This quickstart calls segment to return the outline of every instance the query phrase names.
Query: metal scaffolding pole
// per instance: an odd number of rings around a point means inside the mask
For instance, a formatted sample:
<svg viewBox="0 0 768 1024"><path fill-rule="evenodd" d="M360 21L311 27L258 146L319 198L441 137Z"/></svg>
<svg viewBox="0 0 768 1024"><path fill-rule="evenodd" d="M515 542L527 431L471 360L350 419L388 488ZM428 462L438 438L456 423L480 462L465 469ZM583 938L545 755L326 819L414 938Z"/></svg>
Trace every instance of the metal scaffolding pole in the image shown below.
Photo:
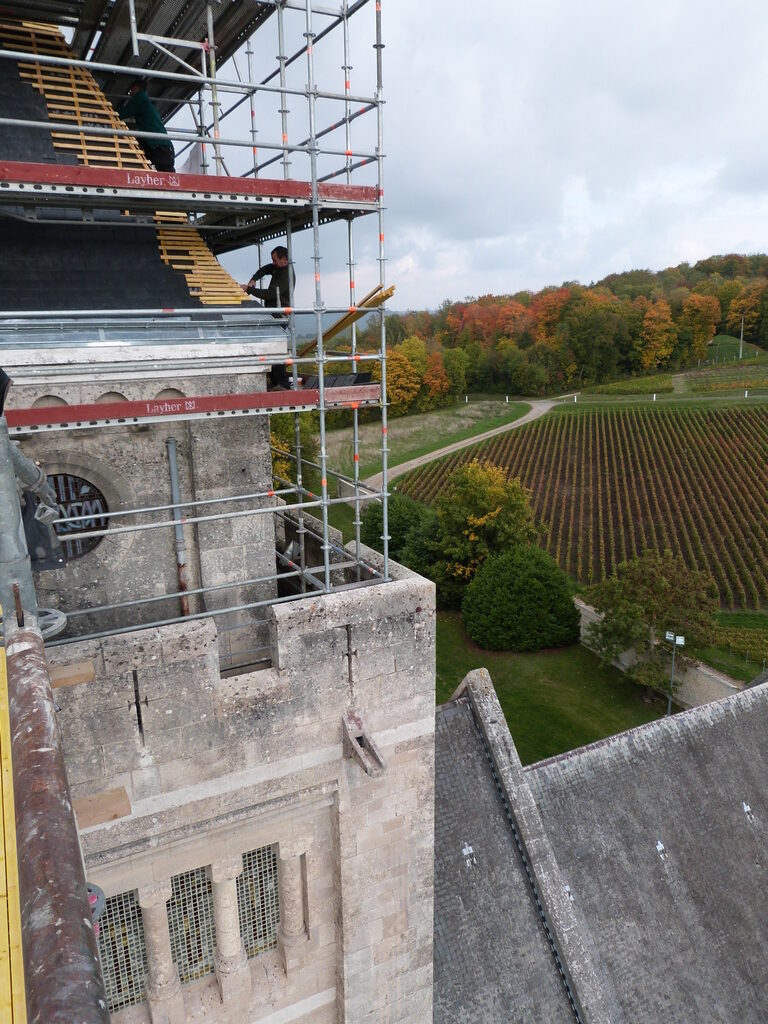
<svg viewBox="0 0 768 1024"><path fill-rule="evenodd" d="M290 365L294 388L298 384L302 366L316 361L318 382L316 392L319 427L319 497L306 489L308 466L315 466L302 457L301 413L289 394L283 410L293 414L293 444L297 480L270 492L183 503L176 491L171 505L105 514L105 523L114 515L164 511L172 513L168 520L82 533L82 538L172 527L183 545L183 525L277 513L273 507L251 508L185 518L184 508L229 501L283 497L297 500L291 508L291 530L298 567L295 573L277 573L266 581L297 577L303 592L320 587L325 593L337 588L331 584L331 570L343 565L355 566L358 584L370 573L380 580L389 579L388 462L388 411L386 391L386 326L383 306L379 308L379 352L359 354L357 325L351 324L351 352L329 353L324 335L324 314L335 310L324 308L321 272L322 258L320 226L328 217L321 200L321 182L343 174L347 187L352 185L357 168L376 163L379 282L383 289L386 283L383 195L383 100L381 3L376 1L375 22L376 85L374 96L355 96L351 87L352 58L349 19L370 0L342 0L335 9L322 9L308 0L264 0L274 8L278 50L275 69L259 83L253 81L254 48L247 39L247 83L242 80L236 65L237 81L233 83L217 66L213 0L206 3L207 44L201 44L201 75L188 65L177 71L154 71L144 68L130 69L138 76L147 75L164 81L195 86L196 96L190 88L185 91L197 108L197 122L194 131L170 131L170 137L190 145L199 141L204 174L211 170L208 146L212 144L216 175L226 174L222 146L249 148L252 167L243 176L257 175L263 167L280 160L285 180L292 180L293 164L305 166L302 157L292 159L293 153L308 154L310 173L301 226L308 226L311 213L314 302L303 310L296 310L292 280L289 297L289 354L272 362ZM381 447L382 491L371 494L360 480L361 417L357 403L351 403L353 460L350 498L331 498L328 483L333 474L329 467L327 425L328 401L334 402L328 389L334 364L351 361L353 369L378 359L381 366ZM315 44L337 26L343 32L343 92L320 90L316 77ZM382 500L383 575L361 564L361 503L375 496ZM332 562L331 553L338 559L338 547L330 542L329 512L333 505L346 502L354 506L354 562ZM348 306L338 307L339 314L356 309L356 241L353 221L360 212L374 208L372 188L363 209L339 209L337 216L347 219ZM125 67L56 57L52 55L5 51L0 57L107 73L125 73ZM70 123L34 122L3 118L0 124L28 125L51 131L122 135L152 139L152 133L106 129L95 125L74 126ZM280 141L264 142L257 126L257 93L274 95L279 101L279 121L271 111L273 139L280 125ZM298 357L296 312L313 313L317 340L316 359ZM306 99L308 137L293 145L289 144L289 98L301 96ZM250 112L250 131L232 139L220 136L225 117L247 101ZM352 122L374 109L376 118L375 152L354 152L353 133L375 150L368 136L353 132ZM324 100L343 102L344 116L320 128L316 118ZM287 69L306 54L307 84L302 88L289 87ZM286 41L287 28L297 29L286 10L296 11L303 22L304 45L293 53L293 39ZM92 309L34 314L36 319L95 319ZM115 319L156 316L166 320L167 310L112 310ZM291 267L294 263L294 238L296 226L285 208L285 232ZM331 173L319 176L320 157L343 157L343 167ZM320 146L320 140L343 129L344 146ZM220 614L274 603L269 600L215 612ZM333 22L317 32L318 14L327 15ZM227 314L252 315L252 311L223 307ZM238 99L226 110L224 93L234 93ZM258 149L272 151L274 155L259 164ZM0 534L0 568L6 531L4 521ZM320 521L318 534L312 533L312 512ZM62 525L91 517L83 516L58 520ZM177 594L169 595L179 601L185 588L181 584ZM278 562L290 562L286 555L277 554ZM284 310L260 309L263 315ZM223 34L219 31L219 47L225 46ZM274 231L280 231L280 219L274 220ZM189 592L203 595L209 587ZM319 539L322 561L316 555ZM309 560L323 564L313 567L308 564ZM211 112L206 111L207 99L211 104ZM247 322L240 333L246 335Z"/></svg>
<svg viewBox="0 0 768 1024"><path fill-rule="evenodd" d="M352 69L350 52L348 0L343 1L343 63L342 68L345 94L349 95L351 88L351 73ZM349 307L356 306L355 264L353 221L350 217L347 223L348 263L349 275ZM353 422L353 468L354 494L357 500L360 494L359 453L360 449L359 426L359 411L356 407L352 410ZM355 558L360 559L361 530L360 503L356 500L354 521L355 539ZM350 103L348 99L345 103L345 149L349 153L352 147L351 126L352 120ZM357 350L357 326L356 322L351 325L351 351L353 368L356 362ZM346 183L351 185L351 159L347 158Z"/></svg>
<svg viewBox="0 0 768 1024"><path fill-rule="evenodd" d="M277 9L278 43L278 51L280 94L280 108L283 150L282 157L284 179L289 177L290 162L288 155L290 151L288 147L288 125L287 118L289 111L286 105L288 92L286 81L286 64L284 33L284 4L278 2Z"/></svg>
<svg viewBox="0 0 768 1024"><path fill-rule="evenodd" d="M0 416L0 522L3 526L0 530L0 606L3 610L4 628L7 636L11 623L15 620L18 626L37 625L37 602L24 533L15 474L12 447L5 418Z"/></svg>
<svg viewBox="0 0 768 1024"><path fill-rule="evenodd" d="M377 0L376 9L376 41L375 45L377 66L376 91L377 105L377 152L379 251L380 284L383 289L386 282L386 261L384 245L383 190L383 95L382 54L381 1ZM389 547L388 504L388 430L386 376L386 334L385 313L383 305L379 310L380 326L382 436L381 454L382 476L382 533L384 578L389 579L388 557Z"/></svg>
<svg viewBox="0 0 768 1024"><path fill-rule="evenodd" d="M224 174L224 168L219 141L220 137L220 111L216 80L216 56L212 4L209 0L207 7L207 28L208 36L207 41L209 66L212 116L213 120L214 152L217 174Z"/></svg>
<svg viewBox="0 0 768 1024"><path fill-rule="evenodd" d="M256 174L258 162L257 136L256 117L254 97L254 92L249 90L248 94L250 121L250 129L252 146L253 166L253 174ZM253 49L250 35L246 47L247 76L250 82L253 77Z"/></svg>
<svg viewBox="0 0 768 1024"><path fill-rule="evenodd" d="M305 37L307 41L307 87L312 195L313 262L315 287L315 305L319 403L319 431L323 536L322 548L326 591L331 589L328 532L327 446L325 412L325 357L323 335L323 311L320 264L321 260L318 181L317 176L317 143L315 138L316 112L313 42L314 37L311 4L310 0L306 0Z"/></svg>

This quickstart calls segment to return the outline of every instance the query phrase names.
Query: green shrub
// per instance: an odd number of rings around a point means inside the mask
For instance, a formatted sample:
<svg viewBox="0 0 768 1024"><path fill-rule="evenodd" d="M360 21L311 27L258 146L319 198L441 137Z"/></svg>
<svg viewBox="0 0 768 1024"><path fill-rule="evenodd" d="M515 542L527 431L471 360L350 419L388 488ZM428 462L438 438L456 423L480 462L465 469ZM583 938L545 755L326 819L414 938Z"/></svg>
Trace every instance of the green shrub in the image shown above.
<svg viewBox="0 0 768 1024"><path fill-rule="evenodd" d="M418 528L427 511L423 505L403 495L391 494L388 504L388 529L390 537L389 555L397 561L402 561L402 552L411 531ZM383 531L382 518L382 504L373 500L366 508L362 516L361 533L361 541L368 546L381 552L383 547L381 536Z"/></svg>
<svg viewBox="0 0 768 1024"><path fill-rule="evenodd" d="M480 647L493 650L528 651L564 646L578 641L580 632L580 618L569 591L567 576L546 552L535 546L521 546L488 558L480 567L468 587L462 603L462 613L466 632Z"/></svg>

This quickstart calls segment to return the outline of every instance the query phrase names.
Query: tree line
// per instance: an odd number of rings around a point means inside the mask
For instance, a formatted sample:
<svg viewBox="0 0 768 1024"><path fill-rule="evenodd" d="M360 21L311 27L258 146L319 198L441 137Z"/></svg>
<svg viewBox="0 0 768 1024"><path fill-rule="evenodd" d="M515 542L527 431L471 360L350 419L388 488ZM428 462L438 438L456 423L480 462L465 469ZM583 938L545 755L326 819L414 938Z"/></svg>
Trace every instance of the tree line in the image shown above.
<svg viewBox="0 0 768 1024"><path fill-rule="evenodd" d="M388 392L393 415L424 411L452 403L468 391L536 395L606 383L621 377L692 366L707 358L707 346L716 334L726 332L739 336L743 324L745 341L768 347L768 255L717 255L691 265L686 263L658 272L635 270L609 276L587 287L572 281L536 292L523 291L510 295L486 295L457 302L445 301L438 310L387 314L386 320L388 351ZM358 346L364 350L379 346L379 325L372 321L358 333Z"/></svg>

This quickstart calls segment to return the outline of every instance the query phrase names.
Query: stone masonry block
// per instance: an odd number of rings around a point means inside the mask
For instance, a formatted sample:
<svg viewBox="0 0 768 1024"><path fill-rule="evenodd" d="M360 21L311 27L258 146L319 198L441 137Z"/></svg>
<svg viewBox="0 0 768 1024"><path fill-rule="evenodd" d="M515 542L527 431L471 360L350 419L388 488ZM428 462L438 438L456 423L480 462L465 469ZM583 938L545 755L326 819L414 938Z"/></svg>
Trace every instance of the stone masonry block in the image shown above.
<svg viewBox="0 0 768 1024"><path fill-rule="evenodd" d="M129 673L154 663L159 664L161 659L161 647L160 630L155 628L105 638L101 641L105 675L109 677L118 674Z"/></svg>
<svg viewBox="0 0 768 1024"><path fill-rule="evenodd" d="M179 661L186 662L196 659L211 652L217 642L217 635L216 628L212 620L208 619L185 623L180 623L164 627L161 631L161 654L163 664L169 665Z"/></svg>
<svg viewBox="0 0 768 1024"><path fill-rule="evenodd" d="M135 696L132 674L117 674L109 677L101 677L89 682L76 685L57 688L54 695L57 704L69 715L76 717L91 717L95 708L99 708L101 712L125 707L132 704Z"/></svg>
<svg viewBox="0 0 768 1024"><path fill-rule="evenodd" d="M93 708L90 715L74 715L63 709L58 716L65 752L80 753L103 746L114 747L125 745L137 751L140 743L136 715L133 707L126 704L122 707L114 708L105 714L93 714Z"/></svg>

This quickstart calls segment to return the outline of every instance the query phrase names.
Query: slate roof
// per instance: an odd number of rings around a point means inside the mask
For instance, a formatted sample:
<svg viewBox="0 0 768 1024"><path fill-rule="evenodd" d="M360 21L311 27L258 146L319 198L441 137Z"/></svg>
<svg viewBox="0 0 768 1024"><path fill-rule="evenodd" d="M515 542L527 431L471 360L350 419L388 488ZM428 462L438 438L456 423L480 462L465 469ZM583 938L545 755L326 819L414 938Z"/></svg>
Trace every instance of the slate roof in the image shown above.
<svg viewBox="0 0 768 1024"><path fill-rule="evenodd" d="M487 746L524 850L582 1021L621 1024L662 1021L667 1024L763 1024L768 1018L768 971L764 965L768 934L768 744L768 684L656 722L523 770L485 671L468 676L464 698L437 713L435 1022L574 1020L557 1001L552 955L530 913L517 853L486 752ZM466 869L459 848L465 840L472 844L479 866Z"/></svg>
<svg viewBox="0 0 768 1024"><path fill-rule="evenodd" d="M50 310L191 307L201 307L199 300L191 295L184 274L162 262L154 226L128 225L117 211L103 211L103 224L84 224L69 211L40 209L38 221L19 219L20 211L13 209L1 218L3 241L0 251L0 311L46 311ZM0 159L49 163L73 163L75 158L54 149L49 132L0 125ZM20 78L17 64L0 60L0 115L48 121L46 104L40 93ZM68 223L45 223L54 218Z"/></svg>
<svg viewBox="0 0 768 1024"><path fill-rule="evenodd" d="M768 686L762 686L625 733L558 759L532 766L525 774L546 827L557 861L611 978L626 1021L663 1020L665 1024L764 1023L768 1018L768 972L765 958L768 941Z"/></svg>
<svg viewBox="0 0 768 1024"><path fill-rule="evenodd" d="M573 1024L574 1017L551 953L523 866L468 703L464 702L439 708L436 717L434 1024L471 1024L519 1021L534 1024ZM464 847L472 846L472 853L465 856Z"/></svg>

